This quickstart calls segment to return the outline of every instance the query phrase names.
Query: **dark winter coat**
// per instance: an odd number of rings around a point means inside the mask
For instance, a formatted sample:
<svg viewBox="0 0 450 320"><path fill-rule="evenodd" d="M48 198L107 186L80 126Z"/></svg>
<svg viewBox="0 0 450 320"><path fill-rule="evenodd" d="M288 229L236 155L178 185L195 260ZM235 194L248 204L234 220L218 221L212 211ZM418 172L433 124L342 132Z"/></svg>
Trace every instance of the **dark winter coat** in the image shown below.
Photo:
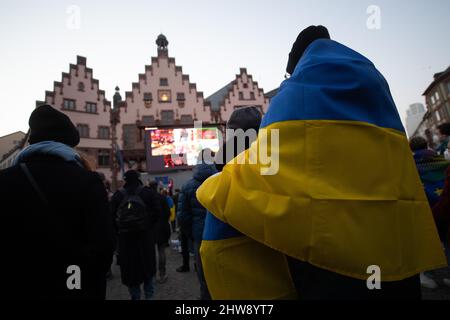
<svg viewBox="0 0 450 320"><path fill-rule="evenodd" d="M2 254L1 270L2 278L2 288L9 298L26 299L105 299L106 274L110 267L114 248L114 239L107 198L106 190L98 175L83 168L75 162L68 162L57 156L35 154L24 160L50 205L46 206L37 194L18 164L0 172L0 190L2 230L1 234ZM79 265L81 273L81 290L68 290L66 281L70 275L66 272L70 265Z"/></svg>
<svg viewBox="0 0 450 320"><path fill-rule="evenodd" d="M433 209L433 213L435 220L438 224L445 225L447 233L447 242L450 246L450 168L448 168L446 172L445 188L439 200L432 209Z"/></svg>
<svg viewBox="0 0 450 320"><path fill-rule="evenodd" d="M305 262L286 256L292 280L300 300L421 300L421 288L419 276L418 274L400 281L386 282L381 281L381 289L368 290L367 281L348 277L314 266L312 264ZM382 269L381 271L381 280L382 278Z"/></svg>
<svg viewBox="0 0 450 320"><path fill-rule="evenodd" d="M158 220L157 227L156 244L159 246L168 245L168 243L171 233L169 221L170 215L170 209L165 196L160 194L158 194L158 196L160 203L162 211L161 214L161 218Z"/></svg>
<svg viewBox="0 0 450 320"><path fill-rule="evenodd" d="M196 191L206 179L217 172L214 165L202 164L197 164L193 170L193 178L186 182L183 186L179 196L177 210L177 218L182 232L195 241L201 241L203 232L206 214L206 210L198 201L196 197Z"/></svg>
<svg viewBox="0 0 450 320"><path fill-rule="evenodd" d="M135 286L141 284L146 280L155 275L156 271L155 243L156 229L156 225L161 213L161 208L159 200L156 193L148 188L143 188L139 194L146 206L148 215L148 227L145 231L134 233L126 233L118 235L119 249L119 261L121 272L122 283L127 286ZM117 211L125 195L121 191L117 191L113 196L111 200L111 211L115 221L116 219ZM125 184L124 188L129 193L134 193L140 184Z"/></svg>

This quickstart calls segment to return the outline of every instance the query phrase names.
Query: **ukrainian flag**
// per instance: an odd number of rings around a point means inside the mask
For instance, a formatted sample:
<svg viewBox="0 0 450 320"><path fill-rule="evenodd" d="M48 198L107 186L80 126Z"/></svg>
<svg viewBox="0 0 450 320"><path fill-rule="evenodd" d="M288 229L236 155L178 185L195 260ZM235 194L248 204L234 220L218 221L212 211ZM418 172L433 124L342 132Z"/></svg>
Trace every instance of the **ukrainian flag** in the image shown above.
<svg viewBox="0 0 450 320"><path fill-rule="evenodd" d="M267 129L269 137L274 129L278 130L280 143L278 148L269 140L266 146L270 154L279 156L279 169L275 175L261 175L264 164L249 164L249 158L258 151L265 139L264 130L250 148L236 157L247 164L225 166L223 172L207 179L197 191L197 199L221 222L228 225L244 236L281 254L285 254L327 270L364 281L368 278L367 269L371 264L381 267L381 281L395 281L404 279L424 271L445 266L446 262L429 206L421 184L403 127L386 81L369 60L360 54L334 41L322 39L310 45L290 78L283 82L272 102L260 128ZM215 237L204 241L201 252L209 289L227 282L225 273L217 274L213 269L218 266L212 255L221 251L212 249L214 242L220 242L220 231ZM251 258L241 251L228 265L235 265L233 284L252 276L249 270L241 267L241 262ZM265 262L274 257L269 254ZM262 275L260 281L266 281Z"/></svg>

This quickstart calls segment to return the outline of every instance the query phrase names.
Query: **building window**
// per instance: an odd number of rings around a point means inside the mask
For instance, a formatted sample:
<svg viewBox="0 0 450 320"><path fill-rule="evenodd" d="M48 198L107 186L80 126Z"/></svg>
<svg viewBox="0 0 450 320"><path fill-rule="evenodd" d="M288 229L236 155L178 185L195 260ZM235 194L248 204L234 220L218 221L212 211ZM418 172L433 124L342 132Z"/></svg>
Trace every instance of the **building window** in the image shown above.
<svg viewBox="0 0 450 320"><path fill-rule="evenodd" d="M431 98L431 104L434 105L435 101L434 95L432 95Z"/></svg>
<svg viewBox="0 0 450 320"><path fill-rule="evenodd" d="M447 111L448 107L447 105L448 104L444 105L439 109L441 118L446 121L447 121L447 120L450 116L450 115Z"/></svg>
<svg viewBox="0 0 450 320"><path fill-rule="evenodd" d="M105 167L110 165L110 151L108 150L99 150L98 153L98 165L101 167Z"/></svg>
<svg viewBox="0 0 450 320"><path fill-rule="evenodd" d="M130 125L123 125L123 143L124 149L131 149L135 147L135 144L137 140L137 126L133 124L128 124Z"/></svg>
<svg viewBox="0 0 450 320"><path fill-rule="evenodd" d="M101 139L110 139L110 128L106 126L100 126L98 132L98 138Z"/></svg>
<svg viewBox="0 0 450 320"><path fill-rule="evenodd" d="M190 115L181 115L180 122L182 124L192 124L194 122L192 116Z"/></svg>
<svg viewBox="0 0 450 320"><path fill-rule="evenodd" d="M146 108L150 108L152 104L152 93L144 93L144 104Z"/></svg>
<svg viewBox="0 0 450 320"><path fill-rule="evenodd" d="M63 109L66 110L74 110L76 109L76 105L75 100L71 99L64 99L63 102Z"/></svg>
<svg viewBox="0 0 450 320"><path fill-rule="evenodd" d="M178 105L181 109L182 108L185 106L185 94L183 93L177 93L177 97Z"/></svg>
<svg viewBox="0 0 450 320"><path fill-rule="evenodd" d="M82 138L89 138L89 126L86 124L77 124L77 128L80 136Z"/></svg>
<svg viewBox="0 0 450 320"><path fill-rule="evenodd" d="M160 86L168 86L168 79L166 78L160 78Z"/></svg>
<svg viewBox="0 0 450 320"><path fill-rule="evenodd" d="M145 126L153 126L155 125L155 121L154 116L143 116L142 119L142 124Z"/></svg>
<svg viewBox="0 0 450 320"><path fill-rule="evenodd" d="M440 110L436 110L435 114L437 122L440 122L441 120Z"/></svg>
<svg viewBox="0 0 450 320"><path fill-rule="evenodd" d="M248 84L246 83L244 83L243 86L243 88L248 88Z"/></svg>
<svg viewBox="0 0 450 320"><path fill-rule="evenodd" d="M436 101L439 101L440 100L440 96L438 91L436 91L435 94Z"/></svg>
<svg viewBox="0 0 450 320"><path fill-rule="evenodd" d="M83 92L85 91L85 86L83 82L79 82L78 85L78 91Z"/></svg>
<svg viewBox="0 0 450 320"><path fill-rule="evenodd" d="M97 104L95 103L87 102L85 108L86 112L91 113L97 113Z"/></svg>
<svg viewBox="0 0 450 320"><path fill-rule="evenodd" d="M171 110L164 110L166 111L161 111L161 124L164 125L169 125L174 124L174 112Z"/></svg>
<svg viewBox="0 0 450 320"><path fill-rule="evenodd" d="M171 101L171 91L169 90L158 90L158 99L160 103L170 103Z"/></svg>
<svg viewBox="0 0 450 320"><path fill-rule="evenodd" d="M250 92L250 100L255 100L255 96L254 92Z"/></svg>
<svg viewBox="0 0 450 320"><path fill-rule="evenodd" d="M239 100L244 100L244 97L243 92L239 92Z"/></svg>

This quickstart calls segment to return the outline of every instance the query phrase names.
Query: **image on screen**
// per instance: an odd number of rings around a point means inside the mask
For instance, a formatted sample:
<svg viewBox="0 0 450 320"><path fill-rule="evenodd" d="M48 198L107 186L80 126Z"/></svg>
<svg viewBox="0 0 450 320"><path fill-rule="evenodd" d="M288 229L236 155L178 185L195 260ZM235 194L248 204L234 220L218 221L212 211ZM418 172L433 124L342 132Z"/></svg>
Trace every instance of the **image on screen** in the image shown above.
<svg viewBox="0 0 450 320"><path fill-rule="evenodd" d="M173 168L197 165L198 155L202 149L208 148L215 152L219 151L219 140L218 136L219 132L216 128L170 128L166 129L154 129L150 130L150 138L148 142L150 146L149 156L152 158L149 164L154 170L160 167L165 168Z"/></svg>

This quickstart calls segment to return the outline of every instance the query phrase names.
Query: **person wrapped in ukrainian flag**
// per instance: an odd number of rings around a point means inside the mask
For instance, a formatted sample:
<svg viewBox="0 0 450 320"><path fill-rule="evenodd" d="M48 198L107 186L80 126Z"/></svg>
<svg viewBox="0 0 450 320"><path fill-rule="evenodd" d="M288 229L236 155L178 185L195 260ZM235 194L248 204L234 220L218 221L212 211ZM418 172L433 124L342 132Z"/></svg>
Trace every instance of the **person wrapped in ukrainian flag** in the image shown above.
<svg viewBox="0 0 450 320"><path fill-rule="evenodd" d="M446 261L403 127L386 80L367 58L330 38L328 31L324 26L311 26L300 33L289 55L287 71L291 76L282 83L262 121L257 140L223 168L222 172L207 179L197 191L197 198L213 217L205 229L216 236L203 239L201 251L204 271L210 293L214 299L278 299L292 297L293 290L300 299L421 299L419 272L446 266Z"/></svg>

